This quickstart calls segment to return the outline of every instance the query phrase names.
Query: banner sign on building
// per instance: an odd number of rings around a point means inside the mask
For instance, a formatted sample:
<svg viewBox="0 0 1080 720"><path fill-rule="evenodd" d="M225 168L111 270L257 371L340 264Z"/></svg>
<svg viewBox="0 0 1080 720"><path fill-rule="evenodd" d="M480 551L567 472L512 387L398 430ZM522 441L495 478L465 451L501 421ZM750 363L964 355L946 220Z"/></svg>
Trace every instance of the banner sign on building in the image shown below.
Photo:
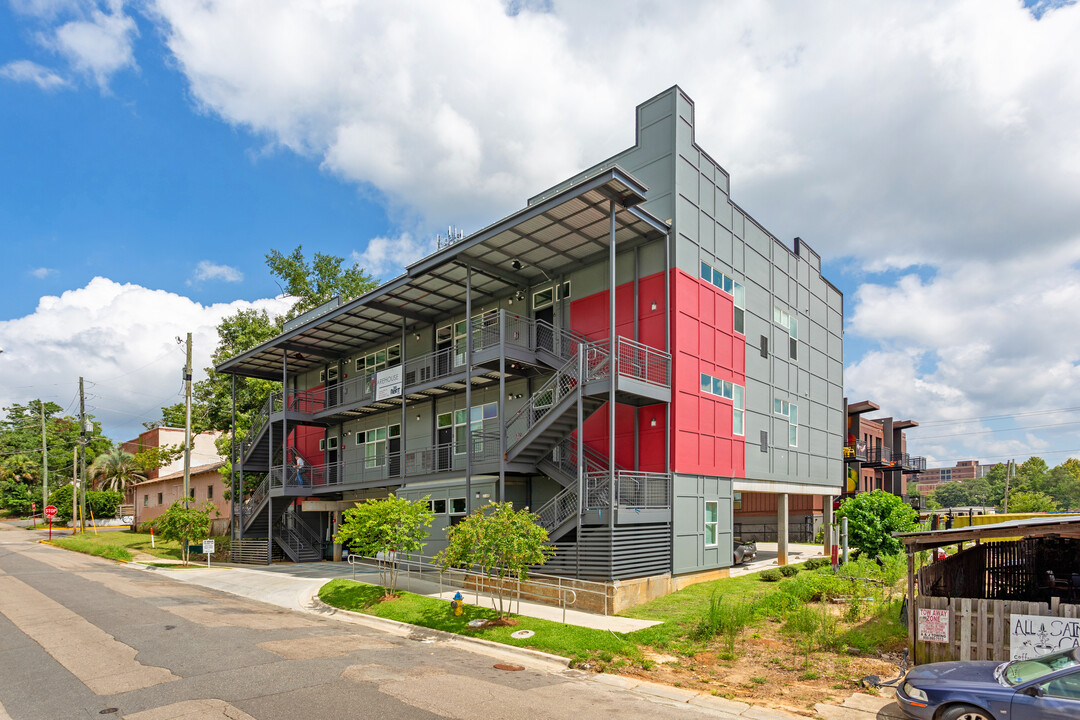
<svg viewBox="0 0 1080 720"><path fill-rule="evenodd" d="M931 609L919 608L917 620L917 639L920 641L940 643L949 643L950 612L948 609Z"/></svg>
<svg viewBox="0 0 1080 720"><path fill-rule="evenodd" d="M1010 660L1028 659L1080 646L1080 619L1045 616L1012 614L1010 618Z"/></svg>
<svg viewBox="0 0 1080 720"><path fill-rule="evenodd" d="M402 385L402 377L403 365L378 371L376 375L376 385L375 400L379 401L394 397L401 397L403 388Z"/></svg>

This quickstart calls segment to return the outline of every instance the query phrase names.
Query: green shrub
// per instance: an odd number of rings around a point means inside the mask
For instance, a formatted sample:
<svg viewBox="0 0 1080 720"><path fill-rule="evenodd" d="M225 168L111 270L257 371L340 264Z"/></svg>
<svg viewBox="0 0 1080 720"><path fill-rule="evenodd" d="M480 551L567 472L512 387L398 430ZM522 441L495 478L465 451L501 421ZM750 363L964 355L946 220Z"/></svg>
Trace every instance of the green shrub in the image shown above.
<svg viewBox="0 0 1080 720"><path fill-rule="evenodd" d="M759 575L759 580L767 582L776 582L782 579L783 576L779 569L773 568L762 571Z"/></svg>
<svg viewBox="0 0 1080 720"><path fill-rule="evenodd" d="M784 565L779 568L779 572L785 577L792 577L798 574L799 571L799 567L795 565Z"/></svg>
<svg viewBox="0 0 1080 720"><path fill-rule="evenodd" d="M23 516L31 514L31 504L34 500L27 485L15 480L0 481L0 509L7 510L11 515Z"/></svg>
<svg viewBox="0 0 1080 720"><path fill-rule="evenodd" d="M900 497L880 490L859 493L846 499L837 512L838 518L847 518L851 546L874 558L883 555L893 555L901 552L901 543L891 535L895 532L908 532L917 528L919 514Z"/></svg>
<svg viewBox="0 0 1080 720"><path fill-rule="evenodd" d="M86 522L91 523L91 514L95 519L116 518L123 496L120 491L98 491L88 490L86 494ZM67 521L72 519L72 485L68 484L53 491L49 496L49 504L57 507L57 519Z"/></svg>
<svg viewBox="0 0 1080 720"><path fill-rule="evenodd" d="M803 568L806 570L814 570L831 565L831 560L828 558L821 557L823 558L813 558L803 563Z"/></svg>

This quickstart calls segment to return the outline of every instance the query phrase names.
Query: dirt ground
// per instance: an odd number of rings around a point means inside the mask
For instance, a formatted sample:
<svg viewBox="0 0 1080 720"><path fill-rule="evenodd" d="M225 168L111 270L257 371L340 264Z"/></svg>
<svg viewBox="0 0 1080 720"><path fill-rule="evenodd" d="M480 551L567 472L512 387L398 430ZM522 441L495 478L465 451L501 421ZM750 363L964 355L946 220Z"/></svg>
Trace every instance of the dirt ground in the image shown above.
<svg viewBox="0 0 1080 720"><path fill-rule="evenodd" d="M780 635L777 623L767 623L753 628L736 643L735 659L725 659L723 643L715 641L706 650L691 657L680 657L664 653L646 652L646 669L640 665L628 665L616 669L619 673L661 683L708 692L728 699L768 706L811 717L817 715L813 710L815 703L840 703L854 691L863 689L862 679L872 674L887 681L899 675L901 658L897 652L877 657L869 657L853 651L817 651L808 656L793 648L791 640Z"/></svg>

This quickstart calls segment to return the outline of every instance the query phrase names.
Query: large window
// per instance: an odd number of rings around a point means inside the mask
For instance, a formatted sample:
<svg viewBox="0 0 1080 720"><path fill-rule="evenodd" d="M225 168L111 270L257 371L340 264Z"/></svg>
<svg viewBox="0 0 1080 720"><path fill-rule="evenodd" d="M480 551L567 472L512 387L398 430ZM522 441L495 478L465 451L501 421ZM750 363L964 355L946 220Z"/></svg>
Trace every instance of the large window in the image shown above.
<svg viewBox="0 0 1080 720"><path fill-rule="evenodd" d="M778 399L774 399L774 413L786 417L789 424L789 446L793 447L798 445L798 409L796 404Z"/></svg>
<svg viewBox="0 0 1080 720"><path fill-rule="evenodd" d="M384 428L378 428L361 431L356 433L356 445L364 447L364 465L367 469L386 465L387 451L386 440L400 437L400 424L394 424Z"/></svg>
<svg viewBox="0 0 1080 720"><path fill-rule="evenodd" d="M717 501L705 501L704 528L704 543L706 547L713 547L717 545L718 540L718 505Z"/></svg>
<svg viewBox="0 0 1080 720"><path fill-rule="evenodd" d="M396 344L388 348L356 358L356 368L358 372L364 371L373 373L388 367L393 367L401 363L401 353L400 344Z"/></svg>
<svg viewBox="0 0 1080 720"><path fill-rule="evenodd" d="M701 266L701 278L717 288L733 297L733 329L740 334L745 334L745 291L744 286L730 277L702 261Z"/></svg>
<svg viewBox="0 0 1080 720"><path fill-rule="evenodd" d="M789 336L789 358L793 360L798 360L798 345L797 341L798 337L798 318L774 306L774 322L788 330Z"/></svg>
<svg viewBox="0 0 1080 720"><path fill-rule="evenodd" d="M492 402L481 405L474 406L468 414L464 409L454 411L452 415L453 419L455 454L464 454L467 448L466 427L471 428L471 432L474 438L474 446L478 452L483 450L483 428L484 420L498 419L498 402ZM439 427L451 427L450 419L451 413L444 413L438 417Z"/></svg>
<svg viewBox="0 0 1080 720"><path fill-rule="evenodd" d="M745 436L745 390L743 386L732 382L701 373L701 388L702 392L729 400L733 402L732 430L734 435Z"/></svg>

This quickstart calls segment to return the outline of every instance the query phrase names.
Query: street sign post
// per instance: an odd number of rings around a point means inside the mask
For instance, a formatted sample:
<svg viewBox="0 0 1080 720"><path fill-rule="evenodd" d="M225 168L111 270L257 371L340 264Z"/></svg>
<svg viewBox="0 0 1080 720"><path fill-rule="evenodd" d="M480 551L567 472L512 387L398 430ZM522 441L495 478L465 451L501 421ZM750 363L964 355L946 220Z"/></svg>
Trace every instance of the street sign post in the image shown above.
<svg viewBox="0 0 1080 720"><path fill-rule="evenodd" d="M207 555L207 561L208 569L210 566L210 555L215 552L215 539L209 538L211 539L205 539L202 543L202 549L203 553Z"/></svg>
<svg viewBox="0 0 1080 720"><path fill-rule="evenodd" d="M57 507L50 505L44 508L44 516L48 519L49 525L49 538L51 541L51 533L52 519L56 516L57 512Z"/></svg>
<svg viewBox="0 0 1080 720"><path fill-rule="evenodd" d="M32 519L34 523L34 527L36 530L36 502L31 502L32 508Z"/></svg>

